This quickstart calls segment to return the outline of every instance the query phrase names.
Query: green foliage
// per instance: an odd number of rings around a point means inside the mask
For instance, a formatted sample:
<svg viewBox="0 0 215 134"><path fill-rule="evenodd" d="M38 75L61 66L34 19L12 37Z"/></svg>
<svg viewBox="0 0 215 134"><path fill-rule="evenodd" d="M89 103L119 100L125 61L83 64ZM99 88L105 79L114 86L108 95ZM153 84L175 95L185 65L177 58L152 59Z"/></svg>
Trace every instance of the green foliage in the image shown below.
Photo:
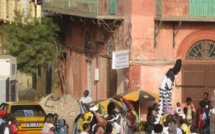
<svg viewBox="0 0 215 134"><path fill-rule="evenodd" d="M61 47L57 44L59 44L59 38L58 34L60 30L60 29L56 22L53 18L49 18L45 17L41 18L31 18L29 15L28 17L24 19L23 15L19 12L15 12L16 14L15 19L15 23L6 25L6 42L4 43L4 47L7 51L7 53L16 57L17 58L17 62L18 68L19 70L25 73L33 73L38 67L42 67L46 65L51 63L52 64L58 60L61 53Z"/></svg>

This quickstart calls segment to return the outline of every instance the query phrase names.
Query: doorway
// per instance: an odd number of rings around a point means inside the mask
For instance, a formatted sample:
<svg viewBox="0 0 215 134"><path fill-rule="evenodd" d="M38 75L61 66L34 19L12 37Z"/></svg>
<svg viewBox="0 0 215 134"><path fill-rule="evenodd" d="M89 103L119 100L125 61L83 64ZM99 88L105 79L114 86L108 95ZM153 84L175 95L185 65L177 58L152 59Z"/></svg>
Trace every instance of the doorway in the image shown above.
<svg viewBox="0 0 215 134"><path fill-rule="evenodd" d="M209 93L209 98L212 102L213 106L213 99L215 87L215 42L210 40L202 40L195 43L191 46L187 52L185 60L183 63L182 70L182 102L185 102L187 97L191 97L194 105L197 111L197 116L195 117L198 117L198 109L200 108L199 103L203 98L204 91Z"/></svg>
<svg viewBox="0 0 215 134"><path fill-rule="evenodd" d="M209 99L212 100L212 98L210 98L214 95L215 85L215 64L204 63L201 63L197 64L183 64L182 71L182 93L182 101L185 101L187 97L191 97L195 107L198 109L199 107L199 102L203 99L203 95L206 90L209 94Z"/></svg>

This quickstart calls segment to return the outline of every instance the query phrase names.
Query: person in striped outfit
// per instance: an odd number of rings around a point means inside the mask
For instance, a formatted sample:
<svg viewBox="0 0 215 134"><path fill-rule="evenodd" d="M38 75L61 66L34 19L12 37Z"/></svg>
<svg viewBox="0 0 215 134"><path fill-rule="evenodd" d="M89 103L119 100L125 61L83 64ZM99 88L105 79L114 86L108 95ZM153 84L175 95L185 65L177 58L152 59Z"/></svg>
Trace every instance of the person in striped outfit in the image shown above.
<svg viewBox="0 0 215 134"><path fill-rule="evenodd" d="M159 95L160 95L159 99L158 110L157 114L155 118L154 124L158 124L160 120L161 117L165 114L172 114L174 113L172 109L172 103L171 105L172 97L172 89L174 85L175 77L175 75L177 75L181 68L181 59L177 59L177 60L174 67L169 69L165 75L161 83L161 85L159 89L160 91Z"/></svg>

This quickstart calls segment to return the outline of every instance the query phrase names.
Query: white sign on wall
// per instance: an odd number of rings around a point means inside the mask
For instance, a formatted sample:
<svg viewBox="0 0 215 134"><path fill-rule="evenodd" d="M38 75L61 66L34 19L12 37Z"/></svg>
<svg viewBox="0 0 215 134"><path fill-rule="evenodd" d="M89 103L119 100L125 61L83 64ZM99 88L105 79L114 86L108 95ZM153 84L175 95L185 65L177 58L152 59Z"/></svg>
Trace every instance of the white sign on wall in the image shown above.
<svg viewBox="0 0 215 134"><path fill-rule="evenodd" d="M125 68L129 67L129 50L123 50L119 51L116 51L112 52L112 69L118 69Z"/></svg>

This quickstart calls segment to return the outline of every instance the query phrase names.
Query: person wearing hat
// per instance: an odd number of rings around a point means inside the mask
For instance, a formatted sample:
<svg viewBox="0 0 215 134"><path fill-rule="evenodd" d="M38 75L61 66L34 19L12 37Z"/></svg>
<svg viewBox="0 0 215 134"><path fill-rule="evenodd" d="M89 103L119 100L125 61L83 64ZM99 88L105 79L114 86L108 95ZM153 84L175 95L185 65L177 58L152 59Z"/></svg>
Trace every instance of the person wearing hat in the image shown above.
<svg viewBox="0 0 215 134"><path fill-rule="evenodd" d="M155 119L154 124L158 124L163 115L167 113L169 114L173 114L172 103L172 92L174 85L175 79L175 75L176 75L180 72L182 64L182 60L181 59L177 59L173 68L170 68L164 76L161 83L159 90L159 97L158 110Z"/></svg>
<svg viewBox="0 0 215 134"><path fill-rule="evenodd" d="M83 116L83 122L86 122L90 124L90 129L89 133L97 134L101 134L99 133L103 134L105 132L103 128L101 127L106 124L106 123L105 119L96 112L98 109L98 107L94 106L95 107L91 107L90 110L91 110L90 112L86 112ZM82 125L80 129L82 133L84 130Z"/></svg>

